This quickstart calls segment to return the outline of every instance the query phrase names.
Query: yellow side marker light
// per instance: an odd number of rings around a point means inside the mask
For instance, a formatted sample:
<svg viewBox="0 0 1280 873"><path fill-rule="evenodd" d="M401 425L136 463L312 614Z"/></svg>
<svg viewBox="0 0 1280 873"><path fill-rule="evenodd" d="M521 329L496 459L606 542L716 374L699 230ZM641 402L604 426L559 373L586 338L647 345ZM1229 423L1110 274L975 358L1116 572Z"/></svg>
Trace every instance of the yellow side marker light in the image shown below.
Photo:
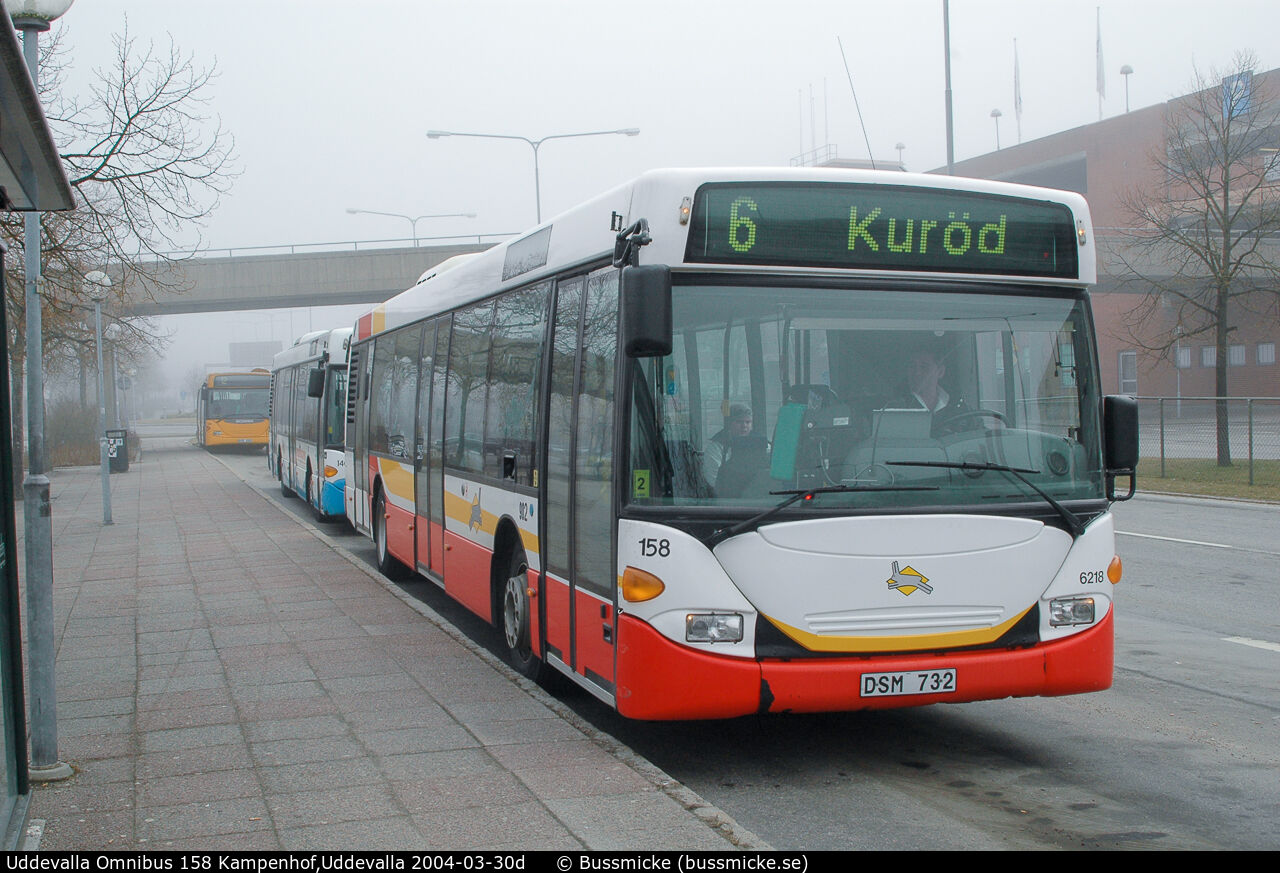
<svg viewBox="0 0 1280 873"><path fill-rule="evenodd" d="M331 478L337 475L338 471L339 470L335 467L327 465L324 468L324 475L326 479Z"/></svg>
<svg viewBox="0 0 1280 873"><path fill-rule="evenodd" d="M655 575L628 565L624 570L621 586L623 596L626 601L635 603L651 600L660 595L665 589L665 584Z"/></svg>
<svg viewBox="0 0 1280 873"><path fill-rule="evenodd" d="M1107 577L1112 584L1116 584L1121 580L1123 569L1121 558L1117 555L1115 555L1109 565L1107 572Z"/></svg>

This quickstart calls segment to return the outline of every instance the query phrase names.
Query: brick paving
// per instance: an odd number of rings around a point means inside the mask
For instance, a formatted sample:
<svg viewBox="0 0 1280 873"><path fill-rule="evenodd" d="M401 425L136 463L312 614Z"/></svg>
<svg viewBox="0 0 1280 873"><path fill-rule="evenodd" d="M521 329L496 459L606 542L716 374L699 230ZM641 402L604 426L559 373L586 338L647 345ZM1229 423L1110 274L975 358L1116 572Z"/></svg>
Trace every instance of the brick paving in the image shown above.
<svg viewBox="0 0 1280 873"><path fill-rule="evenodd" d="M219 849L230 850L590 849L715 850L768 847L715 809L610 738L597 734L557 703L332 545L244 482L222 461L191 446L148 451L128 472L111 476L114 525L103 526L98 468L60 468L52 473L59 753L77 772L69 781L33 786L30 820L43 823L41 850Z"/></svg>

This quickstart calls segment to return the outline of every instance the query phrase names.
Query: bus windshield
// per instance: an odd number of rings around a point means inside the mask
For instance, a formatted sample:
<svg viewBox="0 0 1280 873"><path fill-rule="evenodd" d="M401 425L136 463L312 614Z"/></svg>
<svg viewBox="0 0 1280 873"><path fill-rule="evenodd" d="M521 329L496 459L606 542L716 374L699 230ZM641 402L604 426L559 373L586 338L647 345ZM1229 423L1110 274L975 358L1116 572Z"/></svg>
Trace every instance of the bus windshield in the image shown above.
<svg viewBox="0 0 1280 873"><path fill-rule="evenodd" d="M631 505L764 508L777 504L787 490L825 488L820 506L872 511L893 507L983 507L1042 501L1029 482L1056 500L1102 499L1104 491L1090 319L1082 294L1022 289L981 292L955 286L848 288L706 284L673 288L674 344L670 356L637 360L633 369L627 491Z"/></svg>
<svg viewBox="0 0 1280 873"><path fill-rule="evenodd" d="M270 389L265 388L215 388L209 390L206 418L211 419L252 418L265 419L268 414Z"/></svg>

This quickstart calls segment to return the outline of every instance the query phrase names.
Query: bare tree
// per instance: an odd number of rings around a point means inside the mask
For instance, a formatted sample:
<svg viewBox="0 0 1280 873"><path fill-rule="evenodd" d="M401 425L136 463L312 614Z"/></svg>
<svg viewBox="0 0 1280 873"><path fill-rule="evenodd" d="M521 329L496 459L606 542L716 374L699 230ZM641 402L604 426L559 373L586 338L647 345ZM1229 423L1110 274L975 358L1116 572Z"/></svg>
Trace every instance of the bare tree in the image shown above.
<svg viewBox="0 0 1280 873"><path fill-rule="evenodd" d="M1150 285L1149 293L1129 315L1131 334L1145 348L1167 358L1179 344L1193 337L1212 339L1216 352L1215 385L1218 465L1231 465L1227 410L1229 338L1242 318L1274 317L1280 286L1280 110L1275 87L1267 78L1255 76L1256 58L1243 52L1225 73L1196 74L1193 93L1174 103L1166 122L1165 143L1151 155L1152 181L1121 198L1134 221L1117 254L1129 276Z"/></svg>
<svg viewBox="0 0 1280 873"><path fill-rule="evenodd" d="M157 290L182 291L185 280L179 264L199 247L198 229L233 181L232 138L207 111L215 68L199 66L170 42L166 51L138 43L125 32L114 37L115 55L111 66L94 71L96 81L88 95L69 95L64 88L67 54L58 31L41 45L41 98L76 198L75 211L42 214L43 317L47 355L59 356L93 341L85 332L85 309L91 304L84 290L84 275L94 269L106 270L113 280L112 296L103 313L121 323L120 354L133 359L165 343L152 324L126 317L128 298L153 297ZM10 251L6 298L9 314L15 447L24 445L22 415L25 307L21 274L23 237L21 217L0 216L0 231ZM22 451L15 451L15 463L20 466ZM189 254L174 253L182 245Z"/></svg>

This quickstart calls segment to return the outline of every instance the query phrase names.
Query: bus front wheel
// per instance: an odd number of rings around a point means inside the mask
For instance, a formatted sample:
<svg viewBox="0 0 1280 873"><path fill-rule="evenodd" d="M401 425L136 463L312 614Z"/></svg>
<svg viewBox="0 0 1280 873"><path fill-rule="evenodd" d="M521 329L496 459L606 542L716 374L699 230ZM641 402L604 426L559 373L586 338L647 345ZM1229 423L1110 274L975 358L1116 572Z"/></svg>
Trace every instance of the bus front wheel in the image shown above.
<svg viewBox="0 0 1280 873"><path fill-rule="evenodd" d="M518 672L535 681L540 681L545 667L533 650L531 628L531 601L528 593L527 562L522 550L517 549L510 557L503 587L501 602L502 626L509 661Z"/></svg>
<svg viewBox="0 0 1280 873"><path fill-rule="evenodd" d="M284 472L284 468L282 464L282 456L277 453L277 462L276 466L282 494L288 498L292 498L296 496L294 492L285 481Z"/></svg>

